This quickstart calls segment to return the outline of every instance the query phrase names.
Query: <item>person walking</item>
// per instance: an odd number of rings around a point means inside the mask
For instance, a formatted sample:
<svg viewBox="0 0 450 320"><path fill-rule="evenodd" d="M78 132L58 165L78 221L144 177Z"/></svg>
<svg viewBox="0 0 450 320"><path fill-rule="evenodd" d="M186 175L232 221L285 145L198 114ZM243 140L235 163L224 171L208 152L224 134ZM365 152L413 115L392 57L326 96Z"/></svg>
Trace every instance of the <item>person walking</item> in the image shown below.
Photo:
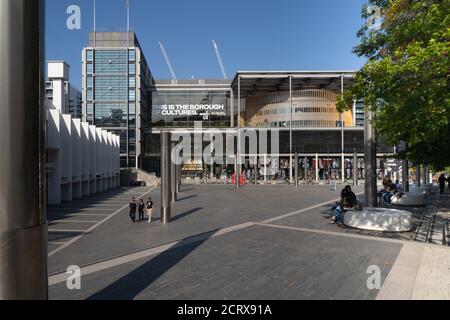
<svg viewBox="0 0 450 320"><path fill-rule="evenodd" d="M151 196L147 202L147 208L148 224L150 224L152 222L153 208L154 203L153 202Z"/></svg>
<svg viewBox="0 0 450 320"><path fill-rule="evenodd" d="M129 205L129 215L133 223L137 222L136 221L136 216L137 204L135 198L132 198L132 200Z"/></svg>
<svg viewBox="0 0 450 320"><path fill-rule="evenodd" d="M440 193L442 196L445 192L445 189L447 180L444 175L445 174L441 174L438 180L440 187Z"/></svg>
<svg viewBox="0 0 450 320"><path fill-rule="evenodd" d="M144 214L145 208L145 204L143 199L141 199L138 206L139 216L139 221L144 221Z"/></svg>

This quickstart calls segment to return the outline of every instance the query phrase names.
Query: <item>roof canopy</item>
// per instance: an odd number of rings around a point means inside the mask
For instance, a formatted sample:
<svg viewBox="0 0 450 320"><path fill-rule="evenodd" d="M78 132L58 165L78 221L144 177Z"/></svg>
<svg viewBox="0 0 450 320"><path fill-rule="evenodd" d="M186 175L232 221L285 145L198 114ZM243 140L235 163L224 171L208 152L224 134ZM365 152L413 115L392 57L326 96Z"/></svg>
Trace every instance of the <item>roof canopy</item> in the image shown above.
<svg viewBox="0 0 450 320"><path fill-rule="evenodd" d="M240 80L241 97L252 96L271 92L290 91L290 80L292 77L292 89L296 90L321 89L341 92L342 79L344 84L344 88L350 84L353 80L357 71L239 71L234 78L232 85L233 90L238 93L238 80Z"/></svg>

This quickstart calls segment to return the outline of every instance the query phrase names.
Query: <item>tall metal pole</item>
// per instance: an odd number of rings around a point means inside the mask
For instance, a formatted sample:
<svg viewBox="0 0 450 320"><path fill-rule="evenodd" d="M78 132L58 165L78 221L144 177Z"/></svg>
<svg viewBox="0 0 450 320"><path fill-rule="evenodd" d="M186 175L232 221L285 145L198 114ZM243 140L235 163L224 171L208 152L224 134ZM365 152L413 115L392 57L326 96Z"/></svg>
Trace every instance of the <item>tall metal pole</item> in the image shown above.
<svg viewBox="0 0 450 320"><path fill-rule="evenodd" d="M293 100L292 81L292 75L290 75L289 80L290 103L290 150L289 148L290 157L289 155L290 160L290 164L289 168L290 172L290 181L292 185L293 175L293 171L292 164L293 160L292 156L293 152Z"/></svg>
<svg viewBox="0 0 450 320"><path fill-rule="evenodd" d="M164 225L170 223L171 219L171 155L171 137L170 132L163 130L165 131L161 131L161 195L161 221Z"/></svg>
<svg viewBox="0 0 450 320"><path fill-rule="evenodd" d="M409 192L409 161L407 160L403 160L402 171L402 188L404 192Z"/></svg>
<svg viewBox="0 0 450 320"><path fill-rule="evenodd" d="M416 185L417 187L421 187L421 167L419 164L416 168Z"/></svg>
<svg viewBox="0 0 450 320"><path fill-rule="evenodd" d="M241 163L241 131L240 133L241 125L241 118L240 120L241 114L241 78L242 77L238 76L238 114L237 123L238 121L237 128L237 151L236 172L236 188L240 188Z"/></svg>
<svg viewBox="0 0 450 320"><path fill-rule="evenodd" d="M44 14L45 0L1 0L0 5L0 100L1 113L0 120L0 149L3 153L0 159L0 300L44 300L48 298L47 274L47 237L45 175L46 177L45 144L44 73L43 65L44 57Z"/></svg>
<svg viewBox="0 0 450 320"><path fill-rule="evenodd" d="M366 110L365 115L365 203L367 207L377 207L377 192L378 194L377 185L376 148L376 139L374 127L373 123L374 117L374 112L370 110Z"/></svg>
<svg viewBox="0 0 450 320"><path fill-rule="evenodd" d="M171 178L170 176L171 190L171 203L175 203L177 200L177 168L176 159L172 159L170 162Z"/></svg>
<svg viewBox="0 0 450 320"><path fill-rule="evenodd" d="M358 170L358 156L357 152L355 152L353 158L353 186L356 187L358 186L359 175Z"/></svg>
<svg viewBox="0 0 450 320"><path fill-rule="evenodd" d="M343 113L340 114L341 126L341 148L342 152L341 163L341 167L342 183L345 183L345 151L344 122L344 118ZM341 97L343 100L344 92L344 75L342 75L341 78Z"/></svg>

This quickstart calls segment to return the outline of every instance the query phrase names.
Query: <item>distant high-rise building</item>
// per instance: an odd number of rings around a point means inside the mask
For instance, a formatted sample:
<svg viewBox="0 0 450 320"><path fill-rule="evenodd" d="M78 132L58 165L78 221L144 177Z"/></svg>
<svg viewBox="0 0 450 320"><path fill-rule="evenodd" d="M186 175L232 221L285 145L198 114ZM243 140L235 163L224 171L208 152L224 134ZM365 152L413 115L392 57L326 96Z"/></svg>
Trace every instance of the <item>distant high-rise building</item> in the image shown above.
<svg viewBox="0 0 450 320"><path fill-rule="evenodd" d="M68 70L70 67L66 62L62 61L48 61L49 75L49 80L45 84L45 91L46 97L53 105L54 101L54 90L63 90L63 96L65 100L64 104L60 104L64 106L64 110L60 110L64 114L70 114L73 118L82 119L82 94L80 90L71 85L70 81L63 79L55 78L53 69L61 66L65 66ZM57 105L61 102L55 102Z"/></svg>
<svg viewBox="0 0 450 320"><path fill-rule="evenodd" d="M150 138L152 94L151 93L154 81L142 49L134 32L90 32L89 37L89 44L82 52L83 119L89 123L105 129L121 137L121 168L146 168L145 154Z"/></svg>

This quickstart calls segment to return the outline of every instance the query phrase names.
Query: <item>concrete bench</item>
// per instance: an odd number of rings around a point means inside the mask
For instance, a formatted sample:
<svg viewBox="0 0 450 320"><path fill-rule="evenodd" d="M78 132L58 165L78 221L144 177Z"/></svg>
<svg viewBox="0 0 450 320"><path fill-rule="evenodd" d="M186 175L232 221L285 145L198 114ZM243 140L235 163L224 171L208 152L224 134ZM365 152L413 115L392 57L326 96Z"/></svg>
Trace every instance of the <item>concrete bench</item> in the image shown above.
<svg viewBox="0 0 450 320"><path fill-rule="evenodd" d="M391 205L398 206L425 206L426 204L426 198L425 194L421 193L417 193L411 192L401 195L397 195L392 198Z"/></svg>
<svg viewBox="0 0 450 320"><path fill-rule="evenodd" d="M406 232L412 230L413 226L413 217L411 212L392 209L378 208L366 208L362 211L354 211L345 213L344 224L349 227L364 230L386 232Z"/></svg>

